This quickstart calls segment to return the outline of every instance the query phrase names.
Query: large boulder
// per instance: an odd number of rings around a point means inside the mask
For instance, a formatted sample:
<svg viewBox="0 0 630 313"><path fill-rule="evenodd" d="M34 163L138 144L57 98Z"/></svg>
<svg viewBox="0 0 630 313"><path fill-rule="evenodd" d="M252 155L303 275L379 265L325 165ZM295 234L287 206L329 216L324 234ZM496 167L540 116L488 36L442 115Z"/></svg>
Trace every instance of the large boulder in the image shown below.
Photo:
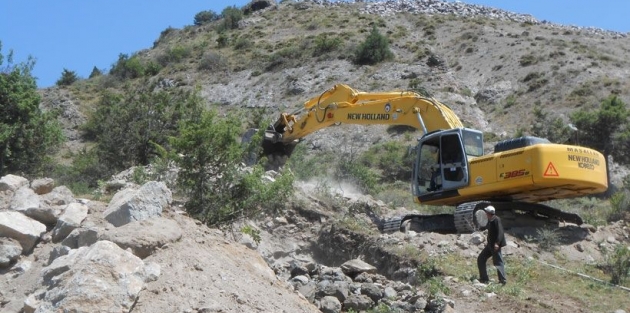
<svg viewBox="0 0 630 313"><path fill-rule="evenodd" d="M73 250L67 255L58 257L48 266L43 268L41 272L44 290L40 289L29 296L25 302L24 310L39 312L130 312L140 292L144 287L146 283L157 279L160 273L159 266L154 263L147 265L139 258L108 241L99 241L89 247L83 247Z"/></svg>
<svg viewBox="0 0 630 313"><path fill-rule="evenodd" d="M10 204L10 209L21 212L26 215L46 225L53 226L57 223L57 219L67 205L76 202L72 193L66 186L56 187L49 192L41 196L28 186L26 185L16 190Z"/></svg>
<svg viewBox="0 0 630 313"><path fill-rule="evenodd" d="M154 217L160 216L164 208L168 207L172 201L172 193L164 183L152 181L146 183L138 189L132 188L127 188L116 193L110 202L107 209L103 214L106 220L117 227L127 224L131 222L145 220Z"/></svg>
<svg viewBox="0 0 630 313"><path fill-rule="evenodd" d="M10 174L0 178L0 191L5 191L9 190L11 191L15 191L23 186L27 186L28 185L28 181L27 179L23 177Z"/></svg>
<svg viewBox="0 0 630 313"><path fill-rule="evenodd" d="M88 213L88 208L86 205L78 203L70 203L66 208L63 214L59 218L55 227L52 235L53 241L57 242L64 239L65 237L69 235L72 231L80 226L82 221L87 217Z"/></svg>
<svg viewBox="0 0 630 313"><path fill-rule="evenodd" d="M166 218L159 217L130 223L123 226L108 230L101 235L100 239L114 242L123 249L131 249L133 254L143 259L149 256L156 250L169 243L175 242L181 239L182 235L182 230L176 222Z"/></svg>
<svg viewBox="0 0 630 313"><path fill-rule="evenodd" d="M18 212L12 211L6 211L4 212L0 212L0 237L7 237L12 238L18 241L22 247L24 253L29 253L39 240L42 234L46 233L46 227L45 225Z"/></svg>

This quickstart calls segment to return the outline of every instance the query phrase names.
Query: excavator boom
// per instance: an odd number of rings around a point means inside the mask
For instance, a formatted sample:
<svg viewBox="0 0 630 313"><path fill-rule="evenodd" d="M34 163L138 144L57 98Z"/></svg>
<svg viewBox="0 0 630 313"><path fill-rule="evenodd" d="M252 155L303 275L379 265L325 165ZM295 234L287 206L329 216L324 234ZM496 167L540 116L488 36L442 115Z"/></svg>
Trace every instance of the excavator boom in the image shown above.
<svg viewBox="0 0 630 313"><path fill-rule="evenodd" d="M302 108L292 113L282 113L278 120L266 130L263 146L264 154L274 163L273 167L281 166L292 151L298 140L318 130L340 123L364 125L384 124L389 125L404 125L413 127L427 133L436 130L445 129L460 128L464 126L455 113L447 106L432 98L422 96L415 92L410 91L371 93L358 91L344 84L338 84L320 95L305 102Z"/></svg>

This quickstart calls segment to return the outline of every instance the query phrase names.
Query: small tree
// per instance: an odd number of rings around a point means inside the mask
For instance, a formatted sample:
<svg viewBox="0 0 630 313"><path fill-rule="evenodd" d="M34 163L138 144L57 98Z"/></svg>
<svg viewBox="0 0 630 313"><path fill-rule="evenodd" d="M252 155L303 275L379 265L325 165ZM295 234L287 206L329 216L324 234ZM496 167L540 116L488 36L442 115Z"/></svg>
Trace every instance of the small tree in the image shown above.
<svg viewBox="0 0 630 313"><path fill-rule="evenodd" d="M223 18L223 22L220 26L219 31L231 30L232 29L237 29L239 23L243 17L243 11L239 9L235 6L228 6L222 11L221 16Z"/></svg>
<svg viewBox="0 0 630 313"><path fill-rule="evenodd" d="M628 122L628 117L630 113L623 101L616 96L611 96L603 101L599 110L591 111L581 110L574 113L571 117L571 119L579 131L580 137L580 144L590 147L602 152L606 156L612 155L616 158L620 156L624 155L625 151L619 151L615 146L621 146L620 142L617 140L624 130Z"/></svg>
<svg viewBox="0 0 630 313"><path fill-rule="evenodd" d="M95 66L94 66L92 71L89 76L90 79L96 77L100 76L102 75L102 71L100 70Z"/></svg>
<svg viewBox="0 0 630 313"><path fill-rule="evenodd" d="M211 10L206 10L208 11L202 11L196 14L194 18L194 25L198 26L210 23L219 19L220 17L217 13Z"/></svg>
<svg viewBox="0 0 630 313"><path fill-rule="evenodd" d="M572 138L572 129L559 117L553 118L538 105L534 109L534 113L535 119L531 126L531 131L532 135L545 138L555 143L565 143L568 139Z"/></svg>
<svg viewBox="0 0 630 313"><path fill-rule="evenodd" d="M31 74L35 61L30 57L25 63L13 64L12 51L8 55L6 67L2 67L4 60L4 56L1 50L2 46L0 42L0 89L0 177L13 172L23 172L27 174L36 174L49 161L49 157L63 141L63 136L60 125L51 112L42 112L39 107L40 101L35 79Z"/></svg>
<svg viewBox="0 0 630 313"><path fill-rule="evenodd" d="M250 171L241 170L239 165L251 150L242 146L238 138L241 129L240 120L234 117L222 119L213 111L202 113L199 119L181 124L180 137L172 138L171 144L178 156L176 160L180 168L178 176L178 186L187 194L186 210L193 216L210 225L223 225L244 217L250 216L260 211L278 208L284 203L292 191L293 176L286 173L278 177L272 182L263 182L262 178L265 173L262 166L257 165ZM250 143L258 146L263 135L259 134Z"/></svg>
<svg viewBox="0 0 630 313"><path fill-rule="evenodd" d="M59 80L56 81L56 85L59 86L67 86L71 85L77 81L78 79L76 72L68 70L69 69L64 68L61 76Z"/></svg>
<svg viewBox="0 0 630 313"><path fill-rule="evenodd" d="M145 87L124 89L123 93L104 92L97 108L83 128L85 137L96 142L95 149L100 163L104 164L112 171L122 170L137 165L147 165L155 156L160 155L155 146L168 147L169 137L178 136L179 122L199 115L202 109L202 100L196 93L174 88L155 91L146 82Z"/></svg>
<svg viewBox="0 0 630 313"><path fill-rule="evenodd" d="M389 43L388 38L381 34L378 30L376 26L373 26L372 30L364 42L356 50L354 59L354 63L360 65L372 65L384 61L393 59L393 54L389 48Z"/></svg>

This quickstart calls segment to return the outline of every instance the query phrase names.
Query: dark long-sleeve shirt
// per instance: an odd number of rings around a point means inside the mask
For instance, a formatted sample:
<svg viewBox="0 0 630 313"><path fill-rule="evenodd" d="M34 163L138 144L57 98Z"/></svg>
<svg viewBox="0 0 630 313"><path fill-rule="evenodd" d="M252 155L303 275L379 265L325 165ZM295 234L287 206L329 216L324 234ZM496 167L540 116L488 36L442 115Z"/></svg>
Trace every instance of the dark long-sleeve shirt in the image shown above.
<svg viewBox="0 0 630 313"><path fill-rule="evenodd" d="M506 246L506 241L503 228L501 221L499 217L495 215L488 222L486 226L488 230L488 239L487 237L488 246L492 248L494 247L495 243L498 243L500 247Z"/></svg>

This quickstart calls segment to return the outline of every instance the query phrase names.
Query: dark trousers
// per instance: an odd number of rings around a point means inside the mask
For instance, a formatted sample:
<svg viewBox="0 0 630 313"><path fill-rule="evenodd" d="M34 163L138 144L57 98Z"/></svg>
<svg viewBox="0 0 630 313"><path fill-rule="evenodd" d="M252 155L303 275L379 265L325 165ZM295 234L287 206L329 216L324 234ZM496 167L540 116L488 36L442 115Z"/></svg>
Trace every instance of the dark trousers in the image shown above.
<svg viewBox="0 0 630 313"><path fill-rule="evenodd" d="M506 278L505 274L504 263L501 252L500 248L495 252L493 248L486 245L479 255L477 259L477 263L479 271L479 278L480 282L488 282L489 280L486 265L487 260L492 256L493 264L497 270L499 282L503 283L506 282Z"/></svg>

